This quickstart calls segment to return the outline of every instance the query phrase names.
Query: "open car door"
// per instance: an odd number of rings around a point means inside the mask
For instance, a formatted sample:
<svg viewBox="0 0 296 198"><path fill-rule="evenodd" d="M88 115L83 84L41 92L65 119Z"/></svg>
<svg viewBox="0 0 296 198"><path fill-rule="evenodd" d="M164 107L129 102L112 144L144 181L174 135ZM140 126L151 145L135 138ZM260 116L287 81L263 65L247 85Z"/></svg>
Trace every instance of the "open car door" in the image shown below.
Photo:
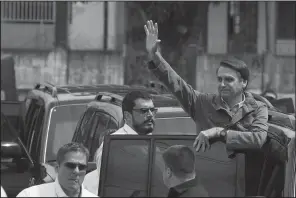
<svg viewBox="0 0 296 198"><path fill-rule="evenodd" d="M32 177L28 169L33 166L33 161L21 140L19 135L23 128L23 124L21 115L20 102L13 102L1 101L1 184L5 190L8 196L16 196L19 192L25 188L29 187L29 179Z"/></svg>
<svg viewBox="0 0 296 198"><path fill-rule="evenodd" d="M196 136L192 135L185 136L183 135L154 135L144 136L122 135L105 136L105 141L102 158L102 169L100 179L100 185L98 195L102 197L141 197L145 196L152 197L166 197L168 193L168 188L163 184L162 174L164 163L162 157L162 152L170 146L178 144L186 145L192 147ZM245 195L244 182L244 158L243 154L239 155L232 159L228 158L225 145L221 142L217 142L212 145L210 150L205 152L196 152L196 173L201 185L205 188L211 197L240 197Z"/></svg>

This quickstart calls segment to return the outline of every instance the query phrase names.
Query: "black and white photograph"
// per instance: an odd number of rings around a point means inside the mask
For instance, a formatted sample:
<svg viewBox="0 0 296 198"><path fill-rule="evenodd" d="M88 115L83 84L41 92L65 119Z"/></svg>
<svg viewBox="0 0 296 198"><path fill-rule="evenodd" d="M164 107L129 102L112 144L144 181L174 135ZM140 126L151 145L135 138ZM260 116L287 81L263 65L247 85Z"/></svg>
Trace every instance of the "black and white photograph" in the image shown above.
<svg viewBox="0 0 296 198"><path fill-rule="evenodd" d="M295 83L295 21L296 1L290 1L20 1L6 0L1 2L1 197L165 197L169 198L186 197L256 197L260 198L275 197L296 197Z"/></svg>

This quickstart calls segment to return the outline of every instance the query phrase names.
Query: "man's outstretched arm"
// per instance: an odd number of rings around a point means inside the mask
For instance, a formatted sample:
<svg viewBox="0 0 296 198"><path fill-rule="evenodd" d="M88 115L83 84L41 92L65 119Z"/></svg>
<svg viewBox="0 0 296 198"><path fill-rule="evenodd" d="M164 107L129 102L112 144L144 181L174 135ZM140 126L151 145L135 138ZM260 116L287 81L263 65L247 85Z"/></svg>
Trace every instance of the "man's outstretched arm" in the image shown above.
<svg viewBox="0 0 296 198"><path fill-rule="evenodd" d="M196 121L196 112L198 112L201 107L201 103L202 97L205 97L205 95L195 90L178 75L167 62L162 56L160 52L157 50L158 44L161 40L158 40L158 30L157 23L153 24L153 21L148 21L144 27L146 35L146 48L148 52L149 58L148 68L170 91L179 101L183 107L186 112Z"/></svg>

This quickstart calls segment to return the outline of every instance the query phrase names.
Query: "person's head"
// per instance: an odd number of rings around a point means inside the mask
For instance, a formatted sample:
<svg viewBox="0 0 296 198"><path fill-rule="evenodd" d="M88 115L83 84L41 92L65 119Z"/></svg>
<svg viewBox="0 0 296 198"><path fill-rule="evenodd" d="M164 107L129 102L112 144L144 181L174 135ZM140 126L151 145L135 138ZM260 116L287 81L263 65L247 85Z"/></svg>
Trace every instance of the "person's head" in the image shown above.
<svg viewBox="0 0 296 198"><path fill-rule="evenodd" d="M195 155L194 151L190 148L186 146L182 145L175 145L168 148L163 152L162 156L164 160L165 168L164 166L163 176L163 180L165 185L169 188L173 187L177 184L183 181L194 178L195 176Z"/></svg>
<svg viewBox="0 0 296 198"><path fill-rule="evenodd" d="M155 122L155 115L157 111L157 109L155 108L151 97L150 94L144 91L130 91L124 98L122 104L122 108L123 114L126 124L127 124L131 127L140 135L145 135L152 132L154 128Z"/></svg>
<svg viewBox="0 0 296 198"><path fill-rule="evenodd" d="M87 148L85 148L82 144L74 142L72 142L63 146L58 150L57 157L57 165L58 163L57 170L59 183L62 188L65 192L66 194L69 193L77 192L80 188L86 174L87 163L88 161L89 156L89 152Z"/></svg>
<svg viewBox="0 0 296 198"><path fill-rule="evenodd" d="M232 98L234 98L242 94L247 87L249 80L249 70L245 62L242 61L236 58L229 58L229 59L221 61L219 67L216 72L219 85L218 84L218 89L220 96L224 99L228 100Z"/></svg>

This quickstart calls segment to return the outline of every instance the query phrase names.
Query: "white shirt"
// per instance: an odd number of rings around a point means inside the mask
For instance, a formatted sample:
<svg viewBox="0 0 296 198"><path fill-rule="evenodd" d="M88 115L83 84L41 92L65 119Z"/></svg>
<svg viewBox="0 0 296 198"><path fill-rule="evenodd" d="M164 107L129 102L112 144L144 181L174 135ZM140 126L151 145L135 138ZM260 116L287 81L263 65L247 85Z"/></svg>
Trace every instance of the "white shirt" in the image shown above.
<svg viewBox="0 0 296 198"><path fill-rule="evenodd" d="M1 197L7 197L7 195L5 191L1 185Z"/></svg>
<svg viewBox="0 0 296 198"><path fill-rule="evenodd" d="M88 173L85 177L83 185L84 185L86 189L95 194L99 193L98 192L99 180L100 176L101 160L103 148L103 141L99 148L96 152L95 157L97 168L97 169ZM121 128L119 129L115 132L110 135L138 135L138 133L131 128L131 127L126 124Z"/></svg>
<svg viewBox="0 0 296 198"><path fill-rule="evenodd" d="M18 197L68 197L62 189L58 181L58 179L56 179L55 182L48 183L34 186L32 186L21 191L17 196ZM82 188L81 197L99 197L85 189L83 185L80 187Z"/></svg>

